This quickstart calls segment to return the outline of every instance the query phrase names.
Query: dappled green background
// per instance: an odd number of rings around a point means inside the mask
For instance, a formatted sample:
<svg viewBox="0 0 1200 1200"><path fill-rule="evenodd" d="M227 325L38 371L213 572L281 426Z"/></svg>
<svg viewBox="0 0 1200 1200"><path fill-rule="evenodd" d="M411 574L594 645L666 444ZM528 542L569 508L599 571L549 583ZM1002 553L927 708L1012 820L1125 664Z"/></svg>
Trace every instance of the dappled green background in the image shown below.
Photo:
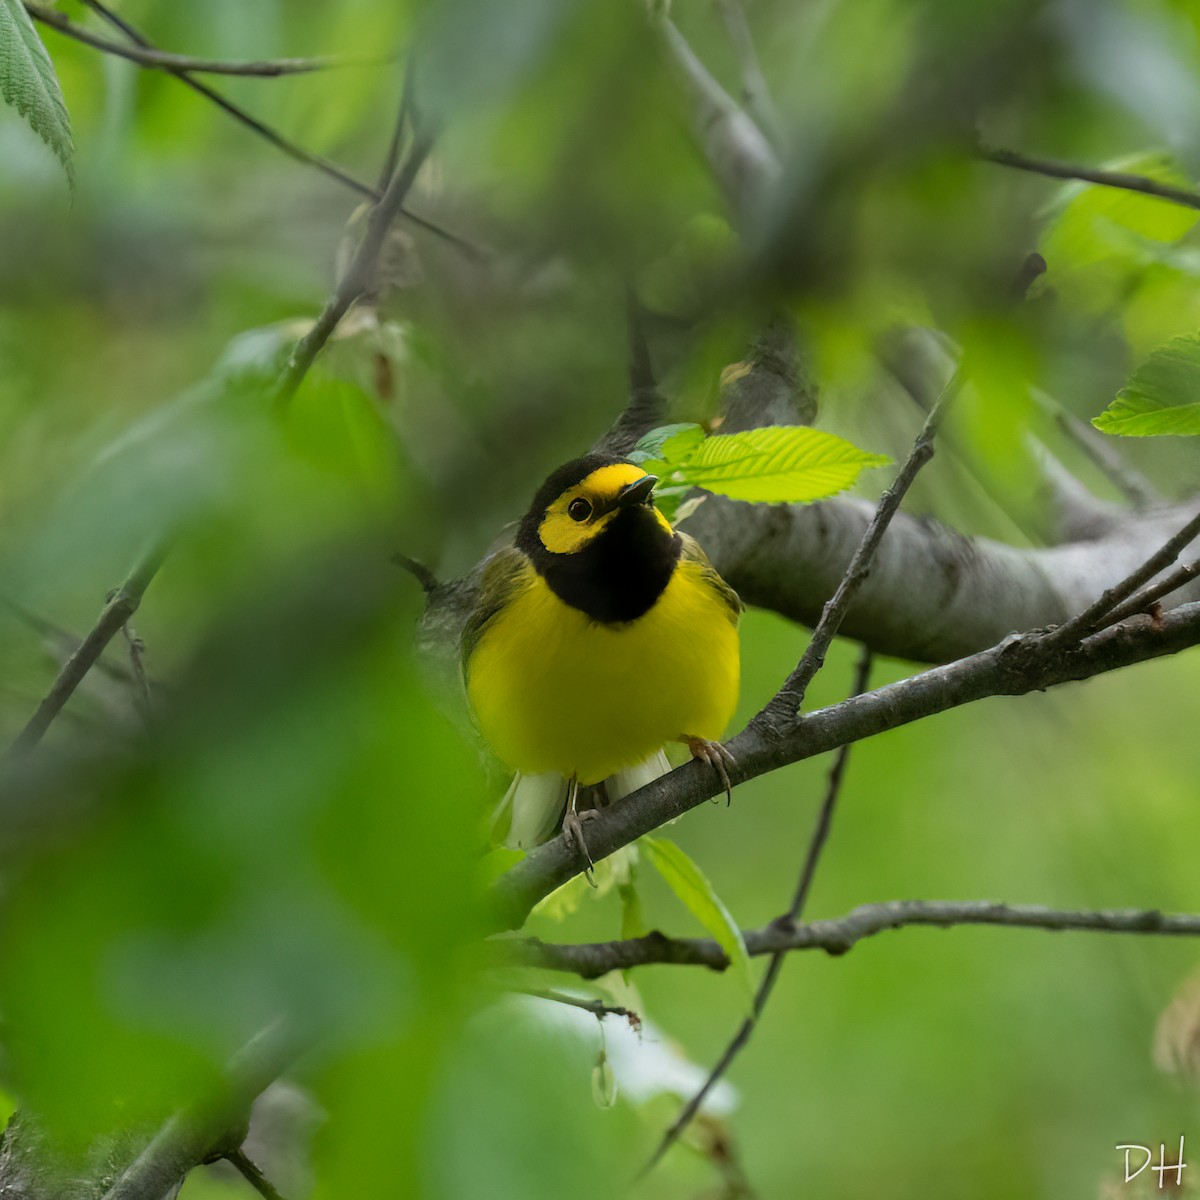
<svg viewBox="0 0 1200 1200"><path fill-rule="evenodd" d="M421 36L422 101L445 132L410 204L487 252L484 260L406 225L407 285L335 345L277 424L264 385L327 293L353 194L256 138L176 82L45 33L75 127L77 188L14 114L0 113L0 590L19 608L0 607L0 734L11 741L48 687L65 643L38 620L79 636L147 543L169 524L179 536L135 623L154 685L155 721L145 731L120 638L31 760L11 768L3 798L0 994L6 1099L52 1115L75 1137L160 1116L209 1079L234 1048L285 1005L321 1035L294 1075L313 1097L318 1195L620 1196L675 1111L669 1099L600 1108L591 1094L600 1030L585 1020L577 1037L511 1016L476 961L483 817L503 787L432 693L411 650L420 588L387 561L398 548L450 575L470 566L553 466L587 447L625 403L625 291L631 280L648 308L653 357L680 420L716 413L719 375L775 310L794 319L822 399L820 423L872 451L902 456L922 413L877 365L877 340L898 324L929 325L962 347L968 387L911 505L968 531L1029 545L1047 524L1025 438L1030 428L1103 496L1116 494L1058 427L1058 407L1092 418L1154 347L1200 323L1196 213L1128 194L1054 185L973 160L971 138L1188 181L1200 173L1200 24L1191 3L754 2L749 11L795 161L780 203L739 240L687 128L685 107L637 6L604 1L418 5L260 0L185 6L154 1L121 6L162 46L206 56L385 55ZM726 1126L740 1167L758 1196L977 1197L1092 1195L1117 1169L1116 1143L1200 1138L1194 1090L1152 1065L1155 1023L1200 956L1192 942L993 929L882 934L841 959L796 954L732 1079L740 1099ZM1197 909L1197 662L1187 655L1042 696L986 701L858 746L809 916L892 898L992 898L1055 905ZM666 831L700 863L742 925L765 923L787 905L828 765L816 760L758 779ZM215 85L304 144L374 182L400 101L401 67L391 59L281 80L215 80ZM710 1065L745 1011L737 981L700 971L656 966L610 988L692 1062ZM767 613L745 618L742 722L767 700L803 650L806 633ZM721 1171L685 1146L639 1187L647 1197L721 1195ZM1195 450L1178 439L1119 447L1171 497L1195 481ZM680 2L672 13L703 58L735 89L734 54L710 5ZM613 894L530 928L558 941L616 937L621 908ZM648 921L674 933L699 932L683 906L642 871ZM855 649L837 646L810 703L845 695ZM185 1200L249 1194L242 1182L205 1169L187 1181ZM1034 248L1049 262L1025 304L1013 305L1010 282ZM903 677L911 664L880 662L873 681Z"/></svg>

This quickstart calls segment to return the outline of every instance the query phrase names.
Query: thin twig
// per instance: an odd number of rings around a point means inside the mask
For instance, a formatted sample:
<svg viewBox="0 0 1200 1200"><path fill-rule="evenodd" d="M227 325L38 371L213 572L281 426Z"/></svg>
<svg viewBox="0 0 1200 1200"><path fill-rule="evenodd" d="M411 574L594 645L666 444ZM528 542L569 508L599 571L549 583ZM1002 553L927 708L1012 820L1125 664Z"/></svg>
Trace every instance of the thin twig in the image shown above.
<svg viewBox="0 0 1200 1200"><path fill-rule="evenodd" d="M28 752L38 745L47 730L111 640L130 619L137 610L144 594L166 555L169 543L165 540L157 542L138 559L125 581L109 597L94 626L63 666L46 696L7 752L12 757Z"/></svg>
<svg viewBox="0 0 1200 1200"><path fill-rule="evenodd" d="M74 633L28 608L11 596L0 593L0 604L7 608L21 621L45 639L48 651L60 662L78 650L82 639ZM135 681L132 672L122 664L101 658L96 665L97 669L122 684L127 685Z"/></svg>
<svg viewBox="0 0 1200 1200"><path fill-rule="evenodd" d="M863 905L838 918L791 926L777 921L742 934L750 956L817 949L838 957L877 933L913 926L950 927L983 925L1050 930L1200 938L1200 914L1165 914L1159 910L1119 909L1078 911L989 901L933 901L907 900ZM560 971L591 980L613 971L654 964L697 966L724 971L730 962L716 940L699 938L673 938L653 932L645 937L601 943L555 944L533 939L505 939L490 943L495 965L534 967Z"/></svg>
<svg viewBox="0 0 1200 1200"><path fill-rule="evenodd" d="M780 949L774 952L755 994L750 1015L746 1017L701 1087L689 1100L663 1136L653 1155L638 1176L647 1175L678 1139L699 1111L705 1099L750 1039L772 993L787 954L786 950ZM822 852L827 841L852 744L845 744L837 750L830 768L824 798L807 849L790 906L781 921L790 928L802 914ZM859 658L850 695L855 696L867 692L873 656L869 649L864 648Z"/></svg>
<svg viewBox="0 0 1200 1200"><path fill-rule="evenodd" d="M405 163L396 172L380 200L371 211L364 236L336 287L310 331L297 343L281 377L275 399L277 408L286 407L317 356L346 312L370 284L387 230L395 217L432 147L432 136L422 130L416 136Z"/></svg>
<svg viewBox="0 0 1200 1200"><path fill-rule="evenodd" d="M379 175L378 190L381 194L393 176L400 160L406 128L409 122L412 99L412 85L413 73L410 68L404 74L399 107L385 159Z"/></svg>
<svg viewBox="0 0 1200 1200"><path fill-rule="evenodd" d="M1105 618L1105 626L1115 625L1133 616L1151 611L1160 600L1200 575L1200 560L1195 560L1177 568L1163 577L1160 581L1134 594L1129 600L1113 609Z"/></svg>
<svg viewBox="0 0 1200 1200"><path fill-rule="evenodd" d="M135 687L136 703L144 723L148 731L153 731L155 721L153 697L144 663L145 644L132 627L131 622L127 621L121 626L128 647L130 663Z"/></svg>
<svg viewBox="0 0 1200 1200"><path fill-rule="evenodd" d="M1150 482L1138 471L1126 462L1103 434L1065 409L1059 407L1054 414L1057 424L1125 497L1137 508L1146 509L1163 500Z"/></svg>
<svg viewBox="0 0 1200 1200"><path fill-rule="evenodd" d="M1052 631L1048 636L1049 640L1062 645L1088 635L1113 622L1105 619L1128 598L1160 572L1171 566L1186 547L1200 535L1200 513L1198 513L1139 567L1120 582L1105 590L1098 599L1081 613Z"/></svg>
<svg viewBox="0 0 1200 1200"><path fill-rule="evenodd" d="M1075 180L1117 189L1137 192L1194 209L1200 209L1200 192L1180 187L1140 175L1094 168L1031 156L1001 148L980 147L979 154L984 160L1026 172L1067 180Z"/></svg>
<svg viewBox="0 0 1200 1200"><path fill-rule="evenodd" d="M738 63L743 105L772 145L778 148L783 144L781 120L770 93L753 40L743 0L717 0Z"/></svg>
<svg viewBox="0 0 1200 1200"><path fill-rule="evenodd" d="M189 75L186 70L163 67L165 71L199 94L210 100L235 120L267 141L295 161L313 167L362 196L377 201L381 199L382 191L354 176L332 161L293 142L205 83ZM468 240L401 206L399 212L406 219L433 235L454 245L473 259L480 260L485 257L482 251ZM136 28L100 0L81 0L112 26L120 30L135 46L147 50L157 49Z"/></svg>
<svg viewBox="0 0 1200 1200"><path fill-rule="evenodd" d="M69 38L111 55L124 58L146 68L164 70L172 73L181 71L232 76L272 78L351 66L381 64L394 61L396 55L349 59L332 57L290 58L253 61L235 61L208 59L167 52L146 46L130 45L105 38L74 23L67 14L43 4L25 0L24 7L32 18Z"/></svg>
<svg viewBox="0 0 1200 1200"><path fill-rule="evenodd" d="M827 602L809 643L797 666L776 695L754 720L769 726L792 721L802 706L808 686L823 664L829 648L853 600L868 574L871 562L887 528L919 471L934 456L934 440L946 406L959 387L960 374L956 371L946 383L929 411L909 454L891 486L883 495L831 599Z"/></svg>
<svg viewBox="0 0 1200 1200"><path fill-rule="evenodd" d="M522 994L580 1009L590 1013L599 1019L612 1015L624 1018L635 1031L641 1028L642 1021L637 1013L621 1006L608 1005L598 999L584 998L551 989L532 989L520 989Z"/></svg>
<svg viewBox="0 0 1200 1200"><path fill-rule="evenodd" d="M418 582L426 594L430 595L440 587L440 582L432 570L423 563L400 552L395 552L392 556L390 561L396 566L412 575Z"/></svg>
<svg viewBox="0 0 1200 1200"><path fill-rule="evenodd" d="M239 1148L228 1153L224 1157L230 1164L236 1168L257 1192L266 1200L283 1200L282 1195L267 1178L258 1166L248 1157L243 1149Z"/></svg>

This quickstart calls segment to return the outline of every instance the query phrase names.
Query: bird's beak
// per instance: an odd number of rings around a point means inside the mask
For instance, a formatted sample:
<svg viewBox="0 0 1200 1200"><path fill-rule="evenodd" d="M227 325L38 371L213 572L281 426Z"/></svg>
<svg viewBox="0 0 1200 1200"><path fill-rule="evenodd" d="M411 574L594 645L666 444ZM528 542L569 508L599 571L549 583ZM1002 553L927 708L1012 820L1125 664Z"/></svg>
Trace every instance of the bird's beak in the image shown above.
<svg viewBox="0 0 1200 1200"><path fill-rule="evenodd" d="M628 484L618 492L615 505L619 508L627 508L648 502L652 491L658 481L657 476L647 475Z"/></svg>

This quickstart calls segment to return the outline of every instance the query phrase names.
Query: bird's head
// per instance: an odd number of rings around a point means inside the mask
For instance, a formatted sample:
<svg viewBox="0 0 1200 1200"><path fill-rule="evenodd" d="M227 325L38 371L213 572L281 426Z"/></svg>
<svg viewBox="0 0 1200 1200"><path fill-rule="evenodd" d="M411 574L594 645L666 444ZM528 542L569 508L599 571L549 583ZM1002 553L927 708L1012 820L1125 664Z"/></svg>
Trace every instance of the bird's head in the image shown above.
<svg viewBox="0 0 1200 1200"><path fill-rule="evenodd" d="M671 527L654 506L652 494L657 479L630 462L606 455L589 455L566 464L551 475L539 490L521 525L518 542L527 552L566 555L582 552L611 530L614 525L656 527L668 538L672 535Z"/></svg>
<svg viewBox="0 0 1200 1200"><path fill-rule="evenodd" d="M601 621L628 621L644 612L665 587L679 555L680 542L666 518L655 507L652 494L656 479L631 462L611 456L595 454L571 461L550 475L535 497L518 530L517 542L560 598Z"/></svg>

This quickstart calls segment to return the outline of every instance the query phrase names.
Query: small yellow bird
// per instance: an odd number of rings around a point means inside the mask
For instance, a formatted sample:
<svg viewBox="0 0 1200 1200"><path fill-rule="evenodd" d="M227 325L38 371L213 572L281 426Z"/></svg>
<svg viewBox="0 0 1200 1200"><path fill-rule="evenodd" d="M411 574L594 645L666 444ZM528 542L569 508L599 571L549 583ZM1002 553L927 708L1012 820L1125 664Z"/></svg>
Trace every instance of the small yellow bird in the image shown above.
<svg viewBox="0 0 1200 1200"><path fill-rule="evenodd" d="M734 760L719 740L735 710L739 677L738 620L742 604L693 539L673 529L653 503L656 479L631 462L596 453L563 465L546 480L519 526L514 545L497 551L484 565L479 597L463 633L462 656L469 700L481 730L499 757L518 773L500 809L512 813L505 844L529 848L552 835L559 821L587 859L577 806L579 788L600 784L609 803L670 770L662 747L677 740L717 770L728 792L727 764Z"/></svg>

